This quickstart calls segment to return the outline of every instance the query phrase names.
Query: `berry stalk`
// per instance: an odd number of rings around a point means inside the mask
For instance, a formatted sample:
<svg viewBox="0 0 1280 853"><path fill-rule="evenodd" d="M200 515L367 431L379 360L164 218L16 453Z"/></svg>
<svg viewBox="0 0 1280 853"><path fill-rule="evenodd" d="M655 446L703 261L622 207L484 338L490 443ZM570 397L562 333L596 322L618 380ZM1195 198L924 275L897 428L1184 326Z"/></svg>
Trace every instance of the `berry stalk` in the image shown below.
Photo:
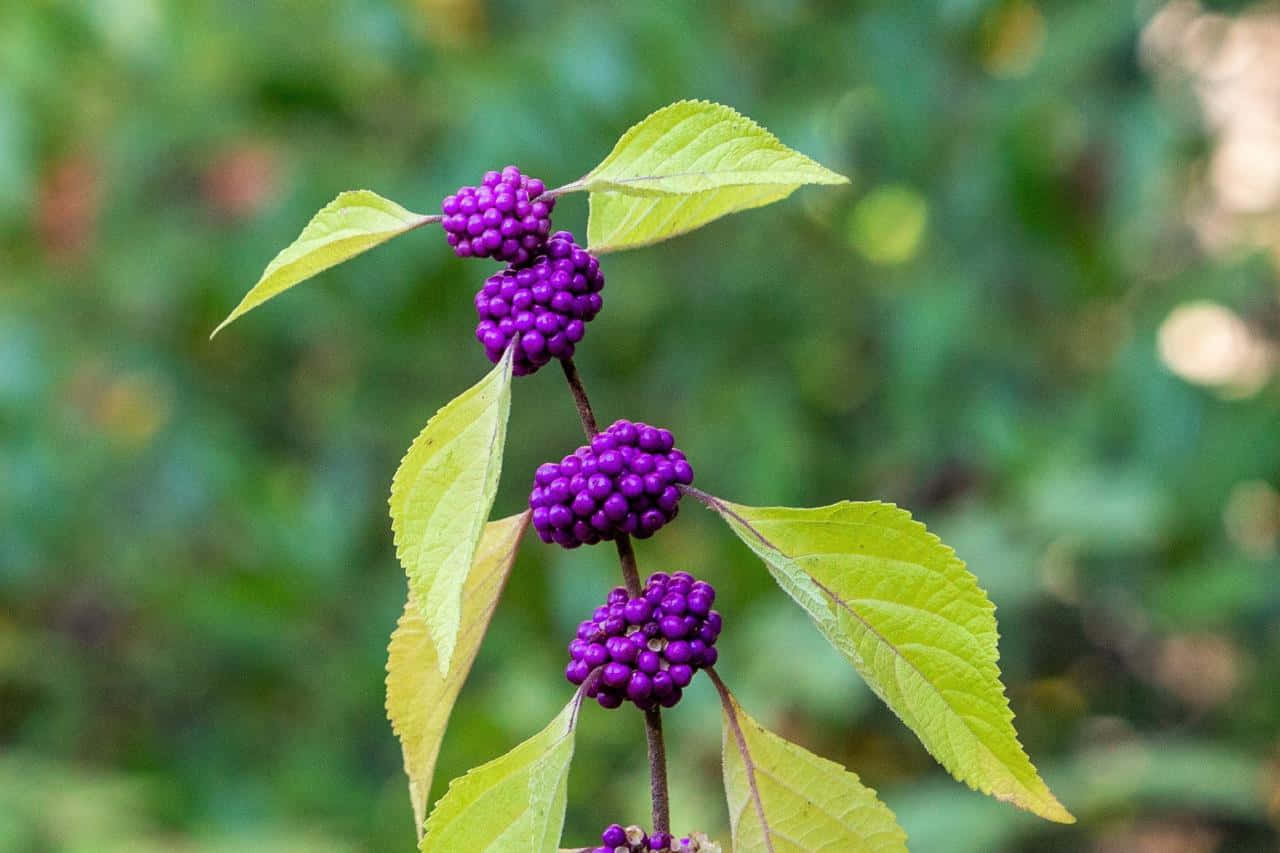
<svg viewBox="0 0 1280 853"><path fill-rule="evenodd" d="M661 713L657 707L645 711L647 747L651 774L651 793L653 829L655 833L670 833L669 799L667 781L665 746L662 724Z"/></svg>
<svg viewBox="0 0 1280 853"><path fill-rule="evenodd" d="M644 712L648 759L650 774L653 827L655 832L669 832L670 820L665 747L660 709L652 708ZM599 433L596 419L581 378L571 358L561 358L561 366L574 399L585 434L589 441ZM642 590L638 567L630 537L624 534L616 538L615 543L619 556L621 570L629 596L640 597Z"/></svg>
<svg viewBox="0 0 1280 853"><path fill-rule="evenodd" d="M571 358L561 358L560 362L567 382L573 396L584 431L588 440L595 437L599 432L596 420L575 364Z"/></svg>

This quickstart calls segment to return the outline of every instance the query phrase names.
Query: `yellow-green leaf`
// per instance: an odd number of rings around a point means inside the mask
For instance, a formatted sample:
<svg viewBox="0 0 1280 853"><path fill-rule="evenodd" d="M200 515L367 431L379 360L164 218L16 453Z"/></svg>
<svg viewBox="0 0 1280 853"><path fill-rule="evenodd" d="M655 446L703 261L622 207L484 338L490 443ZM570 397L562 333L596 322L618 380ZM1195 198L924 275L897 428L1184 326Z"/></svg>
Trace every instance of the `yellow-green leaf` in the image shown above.
<svg viewBox="0 0 1280 853"><path fill-rule="evenodd" d="M369 190L343 192L332 202L317 213L294 242L282 251L271 261L258 281L226 319L214 330L211 337L237 318L280 293L313 276L395 237L439 218L411 212Z"/></svg>
<svg viewBox="0 0 1280 853"><path fill-rule="evenodd" d="M438 672L447 678L461 624L463 588L497 489L509 414L512 354L509 349L500 362L482 380L439 409L412 444L393 478L389 503L397 555L408 575L410 604L417 608L436 647Z"/></svg>
<svg viewBox="0 0 1280 853"><path fill-rule="evenodd" d="M449 789L432 811L418 849L432 853L504 853L508 851L556 853L565 815L568 775L574 749L574 735L582 693L577 693L561 713L543 730L504 755L477 768L450 783Z"/></svg>
<svg viewBox="0 0 1280 853"><path fill-rule="evenodd" d="M530 515L526 513L487 523L463 588L461 626L453 665L446 677L439 673L436 646L418 609L408 601L390 641L386 683L386 708L393 730L400 739L418 835L421 839L435 765L450 713L473 663L512 566Z"/></svg>
<svg viewBox="0 0 1280 853"><path fill-rule="evenodd" d="M727 214L766 205L787 197L799 187L792 185L782 186L764 185L736 187L730 190L709 190L686 196L631 196L613 192L592 193L589 198L588 242L591 250L598 253L642 247L688 232Z"/></svg>
<svg viewBox="0 0 1280 853"><path fill-rule="evenodd" d="M822 508L749 507L703 495L748 547L761 557L778 583L808 612L827 639L854 664L876 694L915 732L925 746L956 778L978 790L1057 822L1075 821L1040 778L1018 740L998 669L997 628L992 603L956 554L901 508L880 502L843 502Z"/></svg>
<svg viewBox="0 0 1280 853"><path fill-rule="evenodd" d="M570 187L590 190L589 244L593 250L602 251L646 245L688 231L727 214L779 201L804 184L845 184L849 180L784 145L766 129L727 106L703 101L681 101L660 109L628 130L598 167Z"/></svg>
<svg viewBox="0 0 1280 853"><path fill-rule="evenodd" d="M719 679L713 676L723 706L723 772L734 850L779 853L906 853L906 833L899 827L892 812L853 773L770 732L745 713Z"/></svg>

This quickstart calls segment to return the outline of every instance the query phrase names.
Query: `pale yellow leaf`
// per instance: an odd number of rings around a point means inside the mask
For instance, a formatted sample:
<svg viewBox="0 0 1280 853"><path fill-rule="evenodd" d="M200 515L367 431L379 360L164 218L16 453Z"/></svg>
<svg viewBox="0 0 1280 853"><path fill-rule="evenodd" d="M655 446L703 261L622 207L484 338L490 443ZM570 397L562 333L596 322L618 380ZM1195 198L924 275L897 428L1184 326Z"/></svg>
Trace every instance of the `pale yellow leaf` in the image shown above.
<svg viewBox="0 0 1280 853"><path fill-rule="evenodd" d="M447 676L440 676L436 646L418 609L408 601L390 641L386 683L386 708L393 729L400 739L418 834L421 839L436 761L451 711L473 663L512 566L519 543L527 527L529 512L487 523L463 588L461 625L454 660Z"/></svg>

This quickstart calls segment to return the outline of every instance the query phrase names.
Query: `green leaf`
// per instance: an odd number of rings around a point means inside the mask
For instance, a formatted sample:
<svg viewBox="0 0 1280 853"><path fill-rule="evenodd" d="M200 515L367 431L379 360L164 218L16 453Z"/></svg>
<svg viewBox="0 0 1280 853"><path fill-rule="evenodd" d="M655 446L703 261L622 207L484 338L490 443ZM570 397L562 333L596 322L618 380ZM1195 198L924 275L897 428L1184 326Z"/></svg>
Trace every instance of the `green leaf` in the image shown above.
<svg viewBox="0 0 1280 853"><path fill-rule="evenodd" d="M393 728L400 740L418 834L421 839L436 760L452 708L471 667L515 559L517 549L530 518L526 513L487 523L462 591L462 617L454 663L446 677L439 673L436 646L418 609L409 600L391 637L386 678L386 709Z"/></svg>
<svg viewBox="0 0 1280 853"><path fill-rule="evenodd" d="M766 129L728 107L704 101L681 101L658 110L628 130L597 167L570 188L590 190L589 244L594 251L606 251L650 244L691 230L727 214L757 207L785 198L803 184L845 184L849 180L784 145Z"/></svg>
<svg viewBox="0 0 1280 853"><path fill-rule="evenodd" d="M580 691L547 727L506 754L455 779L432 811L418 849L432 853L469 853L519 851L534 853L555 853L564 822L568 776L574 749L574 733L582 695Z"/></svg>
<svg viewBox="0 0 1280 853"><path fill-rule="evenodd" d="M906 835L889 809L853 773L770 732L745 713L717 676L712 678L720 694L724 715L723 738L723 770L734 850L806 853L877 853L906 852Z"/></svg>
<svg viewBox="0 0 1280 853"><path fill-rule="evenodd" d="M872 689L913 730L936 759L958 779L976 789L1051 820L1067 823L1075 821L1042 781L1019 742L998 670L997 630L993 606L959 557L901 508L880 502L845 502L814 509L746 507L699 493L700 498L723 517L741 540L763 559L776 581L808 612L827 639L854 664Z"/></svg>
<svg viewBox="0 0 1280 853"><path fill-rule="evenodd" d="M710 190L687 196L638 197L612 193L592 193L589 198L588 240L591 251L599 253L642 247L691 231L713 220L734 212L766 205L785 198L798 187L792 186L781 187L765 185L740 187L724 190Z"/></svg>
<svg viewBox="0 0 1280 853"><path fill-rule="evenodd" d="M463 588L497 489L509 414L512 354L510 349L487 376L439 410L413 442L393 478L389 503L397 555L408 575L410 604L416 606L436 647L438 672L447 678L461 626Z"/></svg>
<svg viewBox="0 0 1280 853"><path fill-rule="evenodd" d="M393 238L430 222L438 221L439 217L413 213L369 190L343 192L332 202L317 213L294 242L278 254L269 264L259 280L231 313L212 333L211 338L237 318L282 292L315 275Z"/></svg>

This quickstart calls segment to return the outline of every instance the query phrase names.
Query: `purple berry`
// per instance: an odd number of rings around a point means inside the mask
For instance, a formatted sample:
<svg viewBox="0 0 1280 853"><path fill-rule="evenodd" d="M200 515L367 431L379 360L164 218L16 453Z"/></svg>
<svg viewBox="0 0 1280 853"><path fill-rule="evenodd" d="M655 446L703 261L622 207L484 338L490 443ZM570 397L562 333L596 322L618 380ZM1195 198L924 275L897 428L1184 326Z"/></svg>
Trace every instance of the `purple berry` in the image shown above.
<svg viewBox="0 0 1280 853"><path fill-rule="evenodd" d="M608 848L615 848L623 845L627 843L626 833L623 827L618 824L612 824L602 832L601 839L604 845Z"/></svg>
<svg viewBox="0 0 1280 853"><path fill-rule="evenodd" d="M533 373L552 359L572 357L575 344L583 339L586 323L596 316L602 304L599 292L604 287L604 278L594 257L577 247L571 232L559 231L551 236L545 247L488 278L474 299L479 322L475 333L491 361L498 362L509 345L514 347L513 373L518 376ZM576 282L597 301L581 303L571 291ZM568 257L555 258L553 252L568 247Z"/></svg>
<svg viewBox="0 0 1280 853"><path fill-rule="evenodd" d="M668 440L671 432L621 419L558 463L546 463L537 469L529 500L535 528L543 540L571 547L632 535L645 539L676 517L681 494L677 486L680 463L688 467L681 452ZM690 610L689 596L694 596L693 615L704 616L714 598L706 595L707 584L695 591L689 573L677 573L645 588L644 598L652 607L668 599L667 615L683 615ZM477 299L489 292L502 294L501 275L491 278ZM484 334L502 337L501 322L490 317L480 325L492 328ZM548 348L548 354L538 356L539 366L555 354ZM506 301L502 296L493 296L487 304ZM535 268L520 270L527 279ZM636 616L633 625L649 617ZM649 449L638 446L643 437ZM534 323L552 315L542 314ZM549 245L557 245L558 233Z"/></svg>
<svg viewBox="0 0 1280 853"><path fill-rule="evenodd" d="M515 166L508 166L500 172L488 171L479 187L465 186L442 200L441 208L446 239L459 257L492 257L497 260L521 265L530 261L531 251L542 246L550 229L550 216L555 204L555 198L539 198L545 191L544 182L523 176Z"/></svg>
<svg viewBox="0 0 1280 853"><path fill-rule="evenodd" d="M699 669L714 665L718 658L714 644L721 627L720 613L711 610L704 616L689 612L670 612L686 608L688 597L678 590L687 590L690 597L713 600L714 588L682 571L670 575L655 572L647 581L640 596L630 597L621 586L610 591L605 603L594 610L592 619L579 624L575 638L568 645L571 662L565 667L566 678L575 685L585 684L593 671L600 668L600 676L589 683L587 694L597 699L604 708L617 708L625 699L642 709L675 706Z"/></svg>

